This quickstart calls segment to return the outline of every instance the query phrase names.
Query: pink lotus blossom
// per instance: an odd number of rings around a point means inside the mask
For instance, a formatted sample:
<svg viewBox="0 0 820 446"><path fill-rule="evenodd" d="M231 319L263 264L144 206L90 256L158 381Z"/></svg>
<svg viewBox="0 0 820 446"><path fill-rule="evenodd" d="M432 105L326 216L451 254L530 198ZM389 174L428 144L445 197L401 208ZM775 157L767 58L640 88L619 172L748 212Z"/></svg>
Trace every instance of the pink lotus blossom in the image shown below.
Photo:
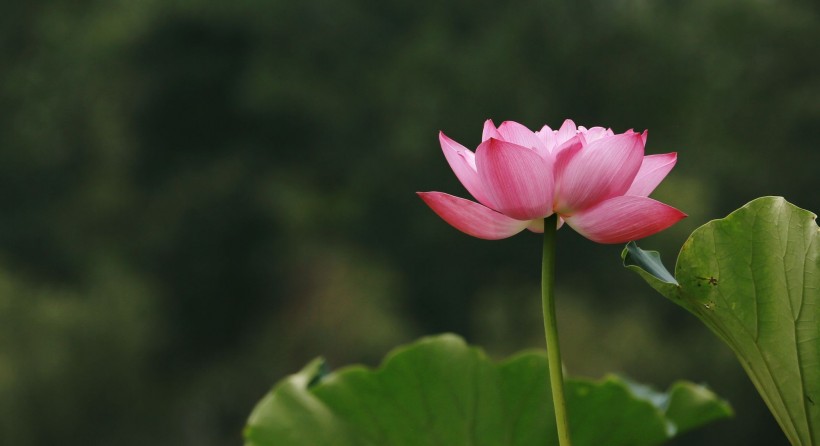
<svg viewBox="0 0 820 446"><path fill-rule="evenodd" d="M534 232L543 232L543 219L555 213L559 216L559 226L564 222L586 238L599 243L622 243L646 237L669 227L686 216L681 211L647 197L676 164L677 153L643 156L647 133L637 133L631 130L621 134L614 134L611 129L577 127L572 120L566 120L558 131L546 126L535 133L517 122L507 121L496 127L489 119L485 124L481 143L474 153L440 132L439 138L444 155L457 177L477 202L440 192L418 192L419 196L442 218L460 231L479 238L492 240L506 238L528 229Z"/></svg>

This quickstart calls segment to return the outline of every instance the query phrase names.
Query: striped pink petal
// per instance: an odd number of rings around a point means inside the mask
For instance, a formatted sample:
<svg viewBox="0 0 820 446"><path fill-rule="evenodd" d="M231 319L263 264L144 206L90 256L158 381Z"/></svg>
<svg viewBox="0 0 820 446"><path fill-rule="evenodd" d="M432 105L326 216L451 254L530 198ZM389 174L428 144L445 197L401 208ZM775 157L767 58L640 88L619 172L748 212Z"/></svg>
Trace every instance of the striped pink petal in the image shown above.
<svg viewBox="0 0 820 446"><path fill-rule="evenodd" d="M585 140L585 136L582 134L578 134L568 140L567 140L553 148L552 154L556 159L560 157L565 157L568 155L566 154L561 155L564 151L568 151L572 153L575 153L582 148L582 146L586 145ZM553 171L558 171L558 167L557 165Z"/></svg>
<svg viewBox="0 0 820 446"><path fill-rule="evenodd" d="M530 222L516 220L486 207L478 203L441 192L417 192L424 202L438 215L448 223L457 229L467 234L481 239L494 240L506 238L516 234L527 228Z"/></svg>
<svg viewBox="0 0 820 446"><path fill-rule="evenodd" d="M577 128L574 122L567 118L559 129L556 134L556 145L559 146L576 135L577 133Z"/></svg>
<svg viewBox="0 0 820 446"><path fill-rule="evenodd" d="M492 138L480 145L476 151L476 163L479 176L485 192L497 211L518 220L530 220L536 218L542 218L552 213L553 189L552 158L543 158L534 151L525 147Z"/></svg>
<svg viewBox="0 0 820 446"><path fill-rule="evenodd" d="M543 143L549 152L553 152L552 151L556 144L556 138L555 133L548 125L544 125L541 130L535 132L536 137Z"/></svg>
<svg viewBox="0 0 820 446"><path fill-rule="evenodd" d="M610 244L623 243L643 238L668 228L687 215L675 208L646 197L630 196L619 196L605 201L592 208L565 218L567 224L583 236L595 242Z"/></svg>
<svg viewBox="0 0 820 446"><path fill-rule="evenodd" d="M536 134L523 125L513 121L505 121L497 128L503 140L509 142L528 148L536 150L540 155L545 156L549 153L546 144L536 136Z"/></svg>
<svg viewBox="0 0 820 446"><path fill-rule="evenodd" d="M491 138L503 139L491 119L485 121L482 133L482 142L486 141Z"/></svg>
<svg viewBox="0 0 820 446"><path fill-rule="evenodd" d="M585 147L572 157L561 164L560 169L556 168L555 177L556 197L555 210L562 214L571 215L589 208L609 198L623 194L628 190L641 166L643 155L643 145L640 135L635 133L625 133L596 140Z"/></svg>
<svg viewBox="0 0 820 446"><path fill-rule="evenodd" d="M653 155L648 155L644 157L639 171L630 187L624 195L648 196L661 182L676 164L677 153L672 153Z"/></svg>
<svg viewBox="0 0 820 446"><path fill-rule="evenodd" d="M607 136L612 136L614 133L610 130L606 129L602 127L592 127L584 132L585 139L589 143Z"/></svg>
<svg viewBox="0 0 820 446"><path fill-rule="evenodd" d="M443 132L439 132L439 137L440 143L445 156L450 166L459 180L473 197L484 205L491 206L484 191L476 170L474 153L448 137Z"/></svg>

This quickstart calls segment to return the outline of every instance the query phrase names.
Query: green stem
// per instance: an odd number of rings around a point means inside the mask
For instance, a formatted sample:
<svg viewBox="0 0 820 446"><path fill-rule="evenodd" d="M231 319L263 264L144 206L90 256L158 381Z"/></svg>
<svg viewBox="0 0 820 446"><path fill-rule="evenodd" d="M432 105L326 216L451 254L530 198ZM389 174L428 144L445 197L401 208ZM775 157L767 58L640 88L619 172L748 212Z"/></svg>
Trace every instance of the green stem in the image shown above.
<svg viewBox="0 0 820 446"><path fill-rule="evenodd" d="M555 247L555 243L557 224L557 215L554 214L544 219L544 238L542 272L542 304L550 380L558 437L560 446L571 446L564 391L562 364L558 336L554 295Z"/></svg>

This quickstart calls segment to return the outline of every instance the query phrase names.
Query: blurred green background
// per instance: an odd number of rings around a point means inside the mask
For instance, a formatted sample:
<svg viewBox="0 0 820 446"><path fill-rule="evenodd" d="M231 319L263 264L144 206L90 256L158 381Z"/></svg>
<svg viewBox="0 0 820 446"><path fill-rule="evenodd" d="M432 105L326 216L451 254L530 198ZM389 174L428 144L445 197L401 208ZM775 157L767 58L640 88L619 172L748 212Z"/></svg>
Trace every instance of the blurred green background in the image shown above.
<svg viewBox="0 0 820 446"><path fill-rule="evenodd" d="M375 365L391 347L426 334L451 331L485 347L494 358L543 344L538 297L540 238L529 232L497 243L473 239L447 226L414 195L415 190L439 190L467 196L447 165L436 140L439 129L470 148L479 144L483 120L516 120L534 128L572 118L579 124L651 130L646 153L679 152L679 164L653 196L691 215L672 229L642 241L641 247L661 250L669 268L689 232L761 195L781 195L801 207L820 211L820 8L816 2L748 0L523 2L330 0L210 2L189 0L8 2L0 15L0 441L3 445L238 445L245 417L273 383L319 354L336 366L357 362ZM566 366L571 374L598 377L614 371L663 389L678 377L706 383L734 404L737 418L679 438L674 445L778 445L787 443L729 349L688 314L663 299L620 264L620 246L595 245L566 229L559 232L558 306Z"/></svg>

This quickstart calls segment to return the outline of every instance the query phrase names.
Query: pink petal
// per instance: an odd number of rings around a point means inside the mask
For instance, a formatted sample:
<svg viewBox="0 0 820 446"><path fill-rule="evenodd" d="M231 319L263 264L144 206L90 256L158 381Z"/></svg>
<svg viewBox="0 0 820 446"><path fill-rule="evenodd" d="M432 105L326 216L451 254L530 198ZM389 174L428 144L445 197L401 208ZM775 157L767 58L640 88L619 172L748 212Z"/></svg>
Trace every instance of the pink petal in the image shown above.
<svg viewBox="0 0 820 446"><path fill-rule="evenodd" d="M556 198L555 209L562 214L572 214L589 208L604 200L623 194L628 190L640 168L643 157L643 145L640 135L635 133L626 133L596 140L583 148L577 154L560 165L556 162L555 176Z"/></svg>
<svg viewBox="0 0 820 446"><path fill-rule="evenodd" d="M577 134L577 128L575 124L571 119L566 119L558 131L556 135L556 145L560 145L573 137Z"/></svg>
<svg viewBox="0 0 820 446"><path fill-rule="evenodd" d="M440 192L416 192L433 211L448 223L457 229L467 234L481 239L494 240L506 238L521 232L531 223L527 221L519 221L506 216L475 202Z"/></svg>
<svg viewBox="0 0 820 446"><path fill-rule="evenodd" d="M502 140L509 142L528 148L534 149L544 157L549 153L545 144L533 132L523 125L513 121L504 121L498 128L498 132L502 136Z"/></svg>
<svg viewBox="0 0 820 446"><path fill-rule="evenodd" d="M585 139L589 143L607 136L611 136L613 132L607 130L602 127L593 127L584 132Z"/></svg>
<svg viewBox="0 0 820 446"><path fill-rule="evenodd" d="M648 196L666 176L676 164L677 154L672 153L644 156L640 169L631 186L624 195Z"/></svg>
<svg viewBox="0 0 820 446"><path fill-rule="evenodd" d="M485 193L476 170L474 153L448 137L443 132L439 132L439 137L440 143L445 156L450 166L459 180L473 197L483 204L490 206L486 193Z"/></svg>
<svg viewBox="0 0 820 446"><path fill-rule="evenodd" d="M552 158L543 158L534 151L518 145L491 138L476 149L476 161L478 173L485 191L497 211L518 220L529 220L546 216L552 213L553 185Z"/></svg>
<svg viewBox="0 0 820 446"><path fill-rule="evenodd" d="M585 140L585 136L582 134L578 134L573 137L552 149L552 155L557 158L557 157L561 156L561 153L567 150L576 151L582 147L586 145Z"/></svg>
<svg viewBox="0 0 820 446"><path fill-rule="evenodd" d="M585 237L595 242L608 244L623 243L639 239L654 234L671 226L687 215L670 206L646 197L630 196L619 196L605 201L590 209L565 218L567 224Z"/></svg>
<svg viewBox="0 0 820 446"><path fill-rule="evenodd" d="M492 120L490 119L485 121L482 134L482 143L490 138L503 139L497 130Z"/></svg>
<svg viewBox="0 0 820 446"><path fill-rule="evenodd" d="M555 133L548 125L544 125L540 131L536 132L536 136L543 142L548 151L552 152L552 151L556 144L556 138Z"/></svg>

